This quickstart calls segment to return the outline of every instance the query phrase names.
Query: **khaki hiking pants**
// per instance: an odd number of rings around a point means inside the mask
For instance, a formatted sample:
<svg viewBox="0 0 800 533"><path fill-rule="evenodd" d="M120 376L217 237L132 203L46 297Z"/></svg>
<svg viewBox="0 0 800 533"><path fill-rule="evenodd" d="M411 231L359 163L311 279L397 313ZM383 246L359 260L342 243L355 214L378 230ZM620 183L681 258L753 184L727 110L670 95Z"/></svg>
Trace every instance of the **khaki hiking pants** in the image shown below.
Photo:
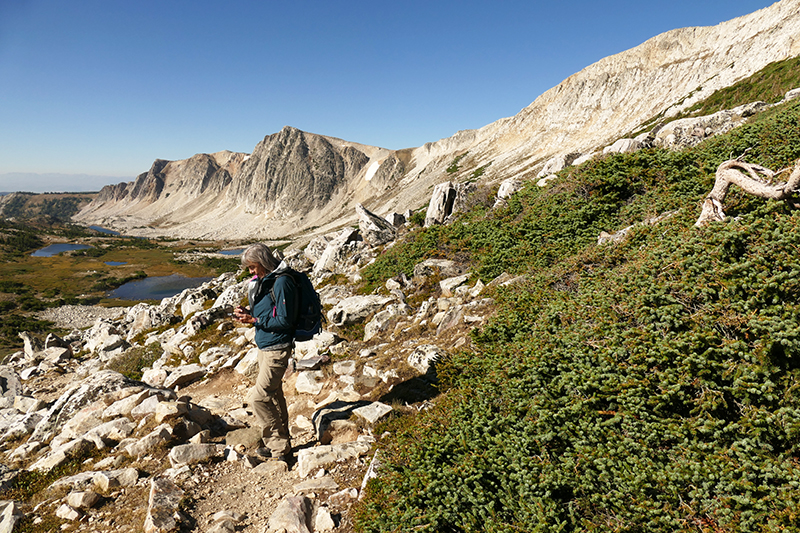
<svg viewBox="0 0 800 533"><path fill-rule="evenodd" d="M288 425L288 412L282 386L282 379L286 371L289 357L292 351L291 347L277 350L258 350L258 365L259 369L255 384L248 396L248 403L252 405L255 416L262 427L262 439L264 447L270 450L272 457L288 455L291 450Z"/></svg>

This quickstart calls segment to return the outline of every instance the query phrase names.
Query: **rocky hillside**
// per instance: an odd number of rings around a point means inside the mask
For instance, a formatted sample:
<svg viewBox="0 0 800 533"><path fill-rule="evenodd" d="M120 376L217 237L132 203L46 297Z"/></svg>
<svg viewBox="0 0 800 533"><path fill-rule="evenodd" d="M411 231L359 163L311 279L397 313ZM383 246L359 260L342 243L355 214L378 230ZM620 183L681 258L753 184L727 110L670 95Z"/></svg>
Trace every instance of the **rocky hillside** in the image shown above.
<svg viewBox="0 0 800 533"><path fill-rule="evenodd" d="M69 307L50 312L47 317L73 332L63 336L22 334L26 348L10 357L0 369L2 400L0 443L5 452L0 469L4 503L0 531L11 531L15 524L24 531L167 531L262 532L267 528L300 531L352 530L351 508L380 462L375 458L373 425L395 410L414 412L434 396L432 362L443 353L437 345L416 342L421 333L439 338L439 343L462 346L467 329L483 322L493 307L482 282L471 283L462 266L450 261L433 260L420 262L413 278L403 277L386 284L386 294L356 295L347 279L355 279L360 266L375 258L377 233L374 215L362 210L361 228L318 238L302 253L286 258L295 267L313 272L327 313L328 330L296 348L284 386L289 402L294 460L291 465L262 462L254 452L261 436L245 398L258 369L252 329L233 322L229 314L246 296L246 283L230 273L157 304L105 310ZM433 279L438 288L416 309L406 303L407 295L428 293ZM338 274L347 284L323 284Z"/></svg>
<svg viewBox="0 0 800 533"><path fill-rule="evenodd" d="M69 222L72 217L96 198L98 193L44 193L40 194L32 193L17 192L0 196L0 214L3 218L19 220L32 219L61 222Z"/></svg>
<svg viewBox="0 0 800 533"><path fill-rule="evenodd" d="M718 90L755 73L768 64L800 54L800 0L783 0L759 11L712 27L679 29L659 35L635 48L604 59L575 74L541 96L515 116L416 148L395 152L288 129L265 138L249 156L235 154L225 176L210 177L218 170L205 171L188 162L210 157L200 155L183 162L156 162L151 172L141 175L134 183L112 187L77 216L78 221L103 225L139 235L177 235L196 238L271 238L295 236L313 227L321 234L353 221L353 207L360 202L381 215L418 209L427 201L434 186L447 180L492 182L510 178L532 178L541 172L546 163L554 158L570 161L592 153L630 132L657 130L660 117L671 117Z"/></svg>

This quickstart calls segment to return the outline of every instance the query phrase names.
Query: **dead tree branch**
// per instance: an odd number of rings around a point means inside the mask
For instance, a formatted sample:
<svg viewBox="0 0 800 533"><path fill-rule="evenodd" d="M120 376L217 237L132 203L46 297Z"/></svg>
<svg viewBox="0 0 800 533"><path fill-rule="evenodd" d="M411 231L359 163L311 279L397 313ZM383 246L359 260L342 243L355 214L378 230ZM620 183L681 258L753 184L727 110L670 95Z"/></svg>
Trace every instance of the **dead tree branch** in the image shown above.
<svg viewBox="0 0 800 533"><path fill-rule="evenodd" d="M800 184L800 159L796 161L789 179L785 182L774 182L776 176L791 169L785 169L775 172L761 166L744 162L741 158L724 161L717 169L714 187L704 201L702 212L694 226L700 227L712 221L723 221L725 217L723 203L731 185L735 184L747 193L756 196L769 199L782 200L789 198L797 191Z"/></svg>

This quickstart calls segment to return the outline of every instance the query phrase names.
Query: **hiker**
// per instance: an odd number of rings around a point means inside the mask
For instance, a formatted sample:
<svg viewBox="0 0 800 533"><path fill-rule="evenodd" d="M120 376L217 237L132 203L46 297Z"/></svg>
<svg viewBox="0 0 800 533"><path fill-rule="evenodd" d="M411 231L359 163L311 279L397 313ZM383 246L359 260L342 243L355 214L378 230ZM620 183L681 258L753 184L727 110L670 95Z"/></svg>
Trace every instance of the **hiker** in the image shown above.
<svg viewBox="0 0 800 533"><path fill-rule="evenodd" d="M233 315L241 322L255 325L255 342L258 348L258 373L255 384L248 395L248 400L262 429L262 447L257 448L256 453L268 459L289 461L291 450L288 422L288 412L282 386L282 382L293 347L293 321L297 314L297 288L289 275L280 275L290 270L286 263L277 259L266 244L258 243L248 247L242 255L241 263L254 277L248 290L249 308L237 306Z"/></svg>

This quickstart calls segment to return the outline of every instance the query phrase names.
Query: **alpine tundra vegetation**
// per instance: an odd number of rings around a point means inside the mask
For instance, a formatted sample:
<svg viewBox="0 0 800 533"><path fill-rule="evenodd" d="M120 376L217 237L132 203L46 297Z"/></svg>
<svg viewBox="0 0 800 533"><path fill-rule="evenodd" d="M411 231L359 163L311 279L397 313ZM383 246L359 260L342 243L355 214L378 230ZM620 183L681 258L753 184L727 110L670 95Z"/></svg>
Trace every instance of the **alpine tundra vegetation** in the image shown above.
<svg viewBox="0 0 800 533"><path fill-rule="evenodd" d="M530 185L510 198L505 208L467 212L454 224L422 230L410 241L392 248L365 271L364 279L406 269L416 258L469 255L474 275L487 280L506 271L525 280L496 292L497 313L485 328L473 331L469 348L453 351L436 363L442 393L433 408L412 417L394 417L379 430L384 474L370 483L356 522L362 531L784 531L797 529L800 479L798 460L800 349L798 214L791 203L750 197L733 186L727 200L728 219L697 228L693 225L717 168L733 154L747 153L747 161L775 168L791 166L800 156L800 101L764 112L747 125L682 152L651 148L627 154L615 154L561 172L545 189ZM619 243L596 244L601 230L616 230L636 223ZM669 213L655 224L639 222Z"/></svg>

